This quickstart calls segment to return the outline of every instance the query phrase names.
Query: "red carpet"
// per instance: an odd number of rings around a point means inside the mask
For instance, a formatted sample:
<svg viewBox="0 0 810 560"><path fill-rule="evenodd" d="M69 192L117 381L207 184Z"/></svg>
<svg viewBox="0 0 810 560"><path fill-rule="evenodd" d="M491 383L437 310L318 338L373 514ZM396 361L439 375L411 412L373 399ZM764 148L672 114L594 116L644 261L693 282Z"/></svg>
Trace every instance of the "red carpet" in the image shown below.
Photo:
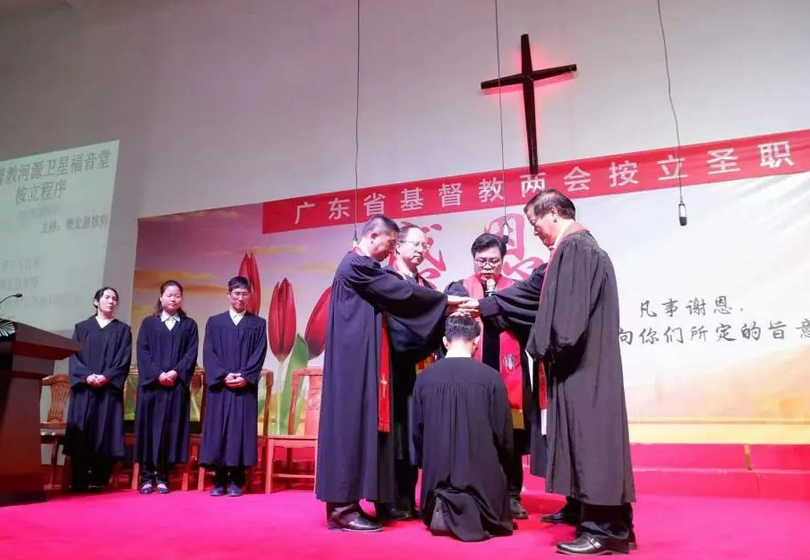
<svg viewBox="0 0 810 560"><path fill-rule="evenodd" d="M53 558L58 559L169 559L198 560L218 558L317 559L380 559L387 560L453 557L468 560L508 560L563 558L554 552L554 542L570 539L573 529L543 524L536 520L538 514L552 511L561 504L558 498L536 493L527 493L524 502L533 520L521 522L516 535L480 543L461 543L450 539L432 537L420 523L399 523L377 534L360 535L326 531L322 505L307 491L284 491L269 495L253 494L238 498L212 498L201 492L174 492L167 496L141 496L129 490L93 496L56 496L46 503L0 508L0 560ZM630 555L634 558L656 560L806 560L810 559L810 541L802 536L810 519L810 502L757 499L687 497L642 495L636 509L636 525L640 549Z"/></svg>

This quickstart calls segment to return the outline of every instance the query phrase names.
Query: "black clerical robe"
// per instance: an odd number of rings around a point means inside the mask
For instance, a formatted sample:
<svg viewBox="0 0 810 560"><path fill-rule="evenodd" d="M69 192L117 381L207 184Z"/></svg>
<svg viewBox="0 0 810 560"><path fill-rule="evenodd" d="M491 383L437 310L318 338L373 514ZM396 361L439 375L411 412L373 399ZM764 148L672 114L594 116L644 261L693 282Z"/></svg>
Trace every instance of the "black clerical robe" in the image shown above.
<svg viewBox="0 0 810 560"><path fill-rule="evenodd" d="M135 460L142 464L152 466L167 466L188 461L190 387L197 361L199 336L196 322L189 317L182 317L170 330L157 314L144 319L139 330L137 346L138 379L139 383L135 427L136 439ZM174 370L179 374L173 387L162 386L158 379L160 374Z"/></svg>
<svg viewBox="0 0 810 560"><path fill-rule="evenodd" d="M513 532L506 470L512 455L512 420L505 385L498 371L471 358L448 357L427 368L416 381L413 402L413 436L416 459L422 470L421 500L424 524L430 526L437 496L443 500L447 526L454 535L464 541L482 540L493 535L507 535Z"/></svg>
<svg viewBox="0 0 810 560"><path fill-rule="evenodd" d="M379 430L380 391L389 389L380 385L383 314L395 318L418 337L428 339L444 318L447 298L441 293L406 281L393 272L384 269L370 257L351 252L344 257L337 269L334 280L327 329L320 422L316 495L322 502L347 503L364 499L380 502L392 502L395 498L393 463L393 448L390 434Z"/></svg>
<svg viewBox="0 0 810 560"><path fill-rule="evenodd" d="M527 280L522 281L480 300L480 310L487 329L492 334L509 327L514 333L524 349L528 343L531 330L535 322L539 304L540 294L547 266L545 262L535 269ZM531 456L531 473L537 476L545 476L547 453L547 445L546 438L543 434L539 403L540 403L541 379L539 372L540 361L535 360L531 372L531 381L528 375L524 375L524 420L528 434L529 452ZM523 372L529 372L528 360L522 355Z"/></svg>
<svg viewBox="0 0 810 560"><path fill-rule="evenodd" d="M618 290L612 262L593 237L581 228L564 236L549 263L536 320L527 348L534 358L547 361L549 384L548 435L549 459L546 471L546 489L550 492L573 497L586 504L617 506L636 500L631 462L619 336L620 328Z"/></svg>
<svg viewBox="0 0 810 560"><path fill-rule="evenodd" d="M207 392L200 461L204 466L239 467L256 465L257 457L258 385L267 350L266 320L247 312L236 326L229 312L209 317L206 327L203 354L203 363ZM243 388L229 388L223 379L230 373L239 373L248 381Z"/></svg>
<svg viewBox="0 0 810 560"><path fill-rule="evenodd" d="M437 328L426 340L414 333L403 323L392 317L387 317L392 353L391 357L392 367L391 385L392 389L392 435L395 459L396 497L395 506L402 511L412 511L416 509L415 493L419 470L414 466L410 448L411 405L413 390L419 364L434 353L440 347L443 328ZM418 274L414 276L401 276L404 280L435 290L434 285ZM385 268L399 274L392 266Z"/></svg>
<svg viewBox="0 0 810 560"><path fill-rule="evenodd" d="M94 458L119 459L125 456L123 390L130 368L132 339L129 325L114 319L102 329L94 316L75 325L73 340L83 344L82 350L72 355L69 361L69 377L71 389L68 411L64 453L75 458ZM90 374L104 375L109 382L98 388L87 385L86 380Z"/></svg>

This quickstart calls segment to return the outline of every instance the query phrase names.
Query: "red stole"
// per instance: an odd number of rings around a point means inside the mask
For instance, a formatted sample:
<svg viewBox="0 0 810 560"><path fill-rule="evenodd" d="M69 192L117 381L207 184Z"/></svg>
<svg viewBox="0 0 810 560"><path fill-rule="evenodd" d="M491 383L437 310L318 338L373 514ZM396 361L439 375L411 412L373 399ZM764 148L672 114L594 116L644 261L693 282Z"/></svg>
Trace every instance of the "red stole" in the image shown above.
<svg viewBox="0 0 810 560"><path fill-rule="evenodd" d="M378 384L378 431L388 433L391 431L391 402L390 398L391 388L391 362L389 336L385 314L382 314L382 320L381 339L379 359ZM366 256L356 246L352 251L362 256Z"/></svg>
<svg viewBox="0 0 810 560"><path fill-rule="evenodd" d="M518 340L511 330L504 330L499 336L500 357L499 362L499 371L506 386L508 399L512 415L514 428L522 430L525 426L525 421L523 413L523 374L521 360L521 348ZM473 299L482 299L485 295L483 286L477 276L473 275L464 280L464 287ZM496 286L496 291L507 288L515 283L511 279L501 276ZM478 362L482 361L483 344L478 346L475 358ZM484 325L479 318L478 320L483 332Z"/></svg>

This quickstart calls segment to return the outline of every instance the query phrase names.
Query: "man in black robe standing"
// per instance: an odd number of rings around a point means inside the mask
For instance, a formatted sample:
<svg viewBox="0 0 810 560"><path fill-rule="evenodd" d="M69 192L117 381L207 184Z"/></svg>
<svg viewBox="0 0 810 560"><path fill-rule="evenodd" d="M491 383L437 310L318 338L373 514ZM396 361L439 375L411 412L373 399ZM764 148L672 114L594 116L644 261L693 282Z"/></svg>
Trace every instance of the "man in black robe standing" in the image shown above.
<svg viewBox="0 0 810 560"><path fill-rule="evenodd" d="M257 463L258 382L267 351L266 321L246 311L252 287L246 278L237 275L228 282L229 310L209 318L206 326L203 357L207 395L200 459L200 464L215 469L214 488L210 495L217 497L227 495L237 497L242 495L241 487L245 482L245 468Z"/></svg>
<svg viewBox="0 0 810 560"><path fill-rule="evenodd" d="M577 540L556 545L559 552L574 555L599 555L614 552L624 553L636 547L631 504L635 499L619 338L619 308L617 284L611 260L585 228L575 221L575 207L569 199L555 189L540 193L531 199L524 210L537 235L551 252L540 296L536 320L527 348L535 359L546 362L549 381L548 436L548 461L546 467L546 491L567 496L567 504L562 510L542 520L577 525ZM492 312L482 303L482 314ZM522 302L530 299L531 294L523 294ZM514 300L521 300L520 293L514 293Z"/></svg>
<svg viewBox="0 0 810 560"><path fill-rule="evenodd" d="M513 432L512 417L505 384L499 372L473 358L481 335L480 325L468 316L451 316L446 321L444 342L447 348L446 357L426 369L415 383L413 403L413 439L416 462L423 468L421 495L424 522L434 535L451 535L463 541L479 541L494 536L511 535L513 530L507 472L513 456L512 441Z"/></svg>
<svg viewBox="0 0 810 560"><path fill-rule="evenodd" d="M335 273L327 330L317 464L316 497L326 503L328 525L330 529L360 532L378 531L382 528L378 521L367 516L359 505L359 500L364 499L381 504L393 502L395 495L394 456L391 438L391 366L387 324L384 315L396 318L418 337L428 339L441 324L448 305L461 304L462 298L447 298L444 294L404 280L395 273L380 266L380 262L389 256L395 245L398 225L383 215L374 215L364 227L357 247L343 258Z"/></svg>
<svg viewBox="0 0 810 560"><path fill-rule="evenodd" d="M416 518L420 515L417 509L415 496L418 473L411 456L410 447L411 404L414 384L418 373L434 361L433 353L441 344L441 331L437 330L433 339L425 340L417 337L403 324L389 316L388 325L392 347L392 386L393 413L392 434L394 449L394 464L396 481L395 502L381 506L383 517L393 521L402 521ZM418 267L425 259L429 246L425 232L419 226L409 225L401 228L397 236L394 265L387 267L408 281L430 289L436 288L419 273Z"/></svg>

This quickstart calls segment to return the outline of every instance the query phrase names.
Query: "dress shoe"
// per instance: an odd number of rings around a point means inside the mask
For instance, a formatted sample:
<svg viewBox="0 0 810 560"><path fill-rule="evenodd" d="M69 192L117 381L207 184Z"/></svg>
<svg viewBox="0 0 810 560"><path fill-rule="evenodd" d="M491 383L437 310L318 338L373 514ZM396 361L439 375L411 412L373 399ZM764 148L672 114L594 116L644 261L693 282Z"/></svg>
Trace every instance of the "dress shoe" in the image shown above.
<svg viewBox="0 0 810 560"><path fill-rule="evenodd" d="M351 520L347 520L335 514L328 522L328 528L331 530L340 530L348 532L368 533L369 532L378 532L382 530L382 526L379 522L371 520L363 515L358 515Z"/></svg>
<svg viewBox="0 0 810 560"><path fill-rule="evenodd" d="M410 511L398 509L395 505L387 505L377 507L377 517L382 521L406 521L413 520L414 516Z"/></svg>
<svg viewBox="0 0 810 560"><path fill-rule="evenodd" d="M528 513L517 498L510 497L510 507L512 518L522 520L528 519Z"/></svg>
<svg viewBox="0 0 810 560"><path fill-rule="evenodd" d="M170 493L170 491L168 487L165 483L159 483L157 484L156 493L164 495Z"/></svg>
<svg viewBox="0 0 810 560"><path fill-rule="evenodd" d="M147 482L142 485L139 491L140 494L145 495L152 494L153 492L153 487L152 483Z"/></svg>
<svg viewBox="0 0 810 560"><path fill-rule="evenodd" d="M629 535L627 542L628 548L630 551L634 551L638 549L638 547L635 533L633 529L631 529ZM579 538L583 533L582 529L579 527L577 527L576 532L576 537Z"/></svg>
<svg viewBox="0 0 810 560"><path fill-rule="evenodd" d="M233 483L229 484L228 495L230 497L240 497L244 494L243 493L241 489L237 484Z"/></svg>
<svg viewBox="0 0 810 560"><path fill-rule="evenodd" d="M210 495L214 497L220 497L226 495L225 488L221 486L217 486L211 491Z"/></svg>
<svg viewBox="0 0 810 560"><path fill-rule="evenodd" d="M591 556L615 554L627 554L629 551L629 546L627 542L617 541L613 539L603 539L584 533L572 542L557 544L557 551L563 554L579 556Z"/></svg>
<svg viewBox="0 0 810 560"><path fill-rule="evenodd" d="M564 508L554 513L540 516L540 521L547 523L558 524L578 525L580 521L579 517L571 514Z"/></svg>

